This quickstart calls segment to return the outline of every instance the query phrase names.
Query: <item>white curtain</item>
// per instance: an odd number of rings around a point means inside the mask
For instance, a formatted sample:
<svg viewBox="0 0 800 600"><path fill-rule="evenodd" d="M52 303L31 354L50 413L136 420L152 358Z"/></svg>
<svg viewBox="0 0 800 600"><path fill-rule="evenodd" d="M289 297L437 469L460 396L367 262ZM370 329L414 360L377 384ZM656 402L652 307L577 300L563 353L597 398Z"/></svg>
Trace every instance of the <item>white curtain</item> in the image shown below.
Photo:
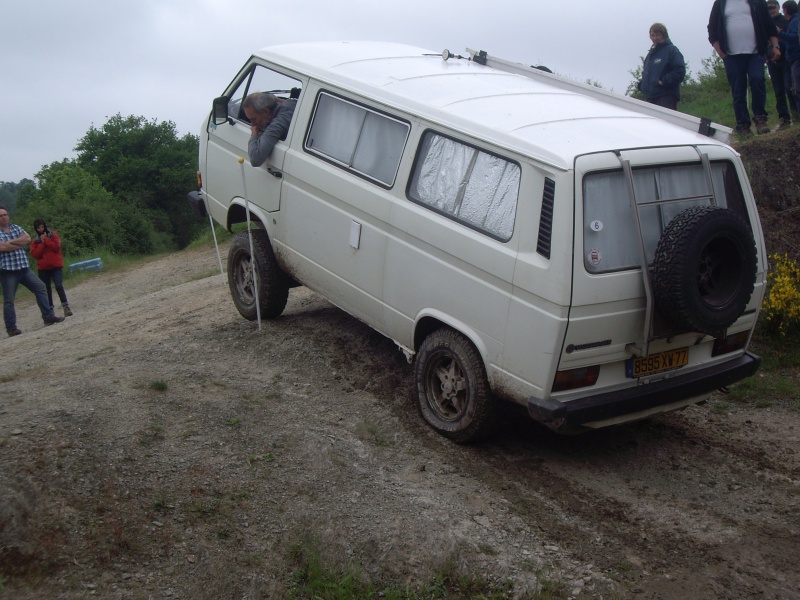
<svg viewBox="0 0 800 600"><path fill-rule="evenodd" d="M387 185L392 185L394 181L407 137L409 128L406 124L329 95L323 93L319 99L310 131L307 139L306 146L337 161L343 165Z"/></svg>

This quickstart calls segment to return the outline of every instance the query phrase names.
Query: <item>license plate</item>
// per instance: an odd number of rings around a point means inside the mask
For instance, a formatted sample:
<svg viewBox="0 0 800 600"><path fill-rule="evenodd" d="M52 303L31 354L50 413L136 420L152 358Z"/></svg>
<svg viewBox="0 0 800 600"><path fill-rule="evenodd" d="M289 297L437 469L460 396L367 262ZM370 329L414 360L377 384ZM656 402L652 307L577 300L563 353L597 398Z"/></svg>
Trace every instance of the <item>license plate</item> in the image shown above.
<svg viewBox="0 0 800 600"><path fill-rule="evenodd" d="M634 357L626 361L626 376L629 378L636 378L650 375L679 368L688 364L688 348L682 348L650 355L645 357Z"/></svg>

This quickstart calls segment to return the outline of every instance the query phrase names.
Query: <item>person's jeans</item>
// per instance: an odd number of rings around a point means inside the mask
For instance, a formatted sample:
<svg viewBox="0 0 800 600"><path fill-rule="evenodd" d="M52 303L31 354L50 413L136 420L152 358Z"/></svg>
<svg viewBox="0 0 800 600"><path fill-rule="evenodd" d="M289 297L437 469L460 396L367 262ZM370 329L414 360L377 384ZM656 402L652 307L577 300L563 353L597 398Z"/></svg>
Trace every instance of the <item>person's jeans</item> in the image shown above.
<svg viewBox="0 0 800 600"><path fill-rule="evenodd" d="M795 111L795 105L794 98L791 91L792 85L791 81L790 64L784 60L776 63L771 61L766 62L776 99L776 109L779 117L785 119L789 120L790 116L789 107Z"/></svg>
<svg viewBox="0 0 800 600"><path fill-rule="evenodd" d="M738 55L728 55L723 60L728 81L732 92L733 104L737 127L748 127L752 124L747 102L748 82L750 87L752 110L754 118L766 118L766 83L764 75L765 56L757 54L742 54Z"/></svg>
<svg viewBox="0 0 800 600"><path fill-rule="evenodd" d="M798 112L800 112L800 59L793 61L790 68L791 72L792 87L795 101Z"/></svg>
<svg viewBox="0 0 800 600"><path fill-rule="evenodd" d="M670 96L663 96L652 98L647 99L647 102L651 103L655 105L659 106L673 110L677 110L678 99L674 96L668 95Z"/></svg>
<svg viewBox="0 0 800 600"><path fill-rule="evenodd" d="M16 327L16 315L14 303L17 287L21 284L27 288L34 294L44 321L53 318L54 314L49 302L44 284L38 276L29 268L18 270L0 270L0 284L2 288L4 304L3 309L4 322L8 332Z"/></svg>
<svg viewBox="0 0 800 600"><path fill-rule="evenodd" d="M48 270L39 270L38 273L39 277L46 286L49 303L51 309L54 307L51 283L54 285L57 293L61 302L62 307L68 306L68 302L65 291L63 287L62 268L56 268Z"/></svg>

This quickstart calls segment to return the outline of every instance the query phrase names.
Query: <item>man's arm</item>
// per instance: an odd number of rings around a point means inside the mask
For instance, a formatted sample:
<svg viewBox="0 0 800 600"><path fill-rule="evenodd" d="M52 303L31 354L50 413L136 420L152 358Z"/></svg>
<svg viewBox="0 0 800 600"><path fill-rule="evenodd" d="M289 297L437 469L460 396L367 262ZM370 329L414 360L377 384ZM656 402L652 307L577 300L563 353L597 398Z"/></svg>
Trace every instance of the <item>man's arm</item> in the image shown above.
<svg viewBox="0 0 800 600"><path fill-rule="evenodd" d="M6 242L0 242L0 251L14 251L20 248L27 246L31 241L30 235L24 232L18 237L13 239Z"/></svg>
<svg viewBox="0 0 800 600"><path fill-rule="evenodd" d="M296 100L287 100L282 104L281 109L268 125L264 132L257 136L251 136L248 145L248 152L251 163L253 167L257 167L263 164L269 156L277 142L285 138L287 134L292 118L296 103Z"/></svg>
<svg viewBox="0 0 800 600"><path fill-rule="evenodd" d="M716 0L712 7L707 28L708 32L708 38L709 42L714 48L720 58L725 58L727 55L721 47L720 41L721 33L719 30L720 18L720 10L719 1Z"/></svg>

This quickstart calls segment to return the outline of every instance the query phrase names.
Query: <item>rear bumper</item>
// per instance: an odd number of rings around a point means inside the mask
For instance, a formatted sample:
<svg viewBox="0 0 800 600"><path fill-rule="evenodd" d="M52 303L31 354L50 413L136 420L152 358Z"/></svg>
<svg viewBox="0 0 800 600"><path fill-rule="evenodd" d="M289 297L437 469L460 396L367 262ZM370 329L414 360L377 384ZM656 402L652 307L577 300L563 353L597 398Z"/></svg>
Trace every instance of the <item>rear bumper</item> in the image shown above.
<svg viewBox="0 0 800 600"><path fill-rule="evenodd" d="M532 418L539 422L549 424L557 421L559 427L579 426L588 423L607 420L645 411L695 397L701 397L713 391L755 374L761 364L761 357L748 352L742 356L727 362L684 375L622 390L593 395L562 403L552 398L545 400L532 397L528 398L528 410Z"/></svg>
<svg viewBox="0 0 800 600"><path fill-rule="evenodd" d="M192 191L187 194L187 200L190 206L198 216L203 217L209 216L206 210L205 204L198 191Z"/></svg>

